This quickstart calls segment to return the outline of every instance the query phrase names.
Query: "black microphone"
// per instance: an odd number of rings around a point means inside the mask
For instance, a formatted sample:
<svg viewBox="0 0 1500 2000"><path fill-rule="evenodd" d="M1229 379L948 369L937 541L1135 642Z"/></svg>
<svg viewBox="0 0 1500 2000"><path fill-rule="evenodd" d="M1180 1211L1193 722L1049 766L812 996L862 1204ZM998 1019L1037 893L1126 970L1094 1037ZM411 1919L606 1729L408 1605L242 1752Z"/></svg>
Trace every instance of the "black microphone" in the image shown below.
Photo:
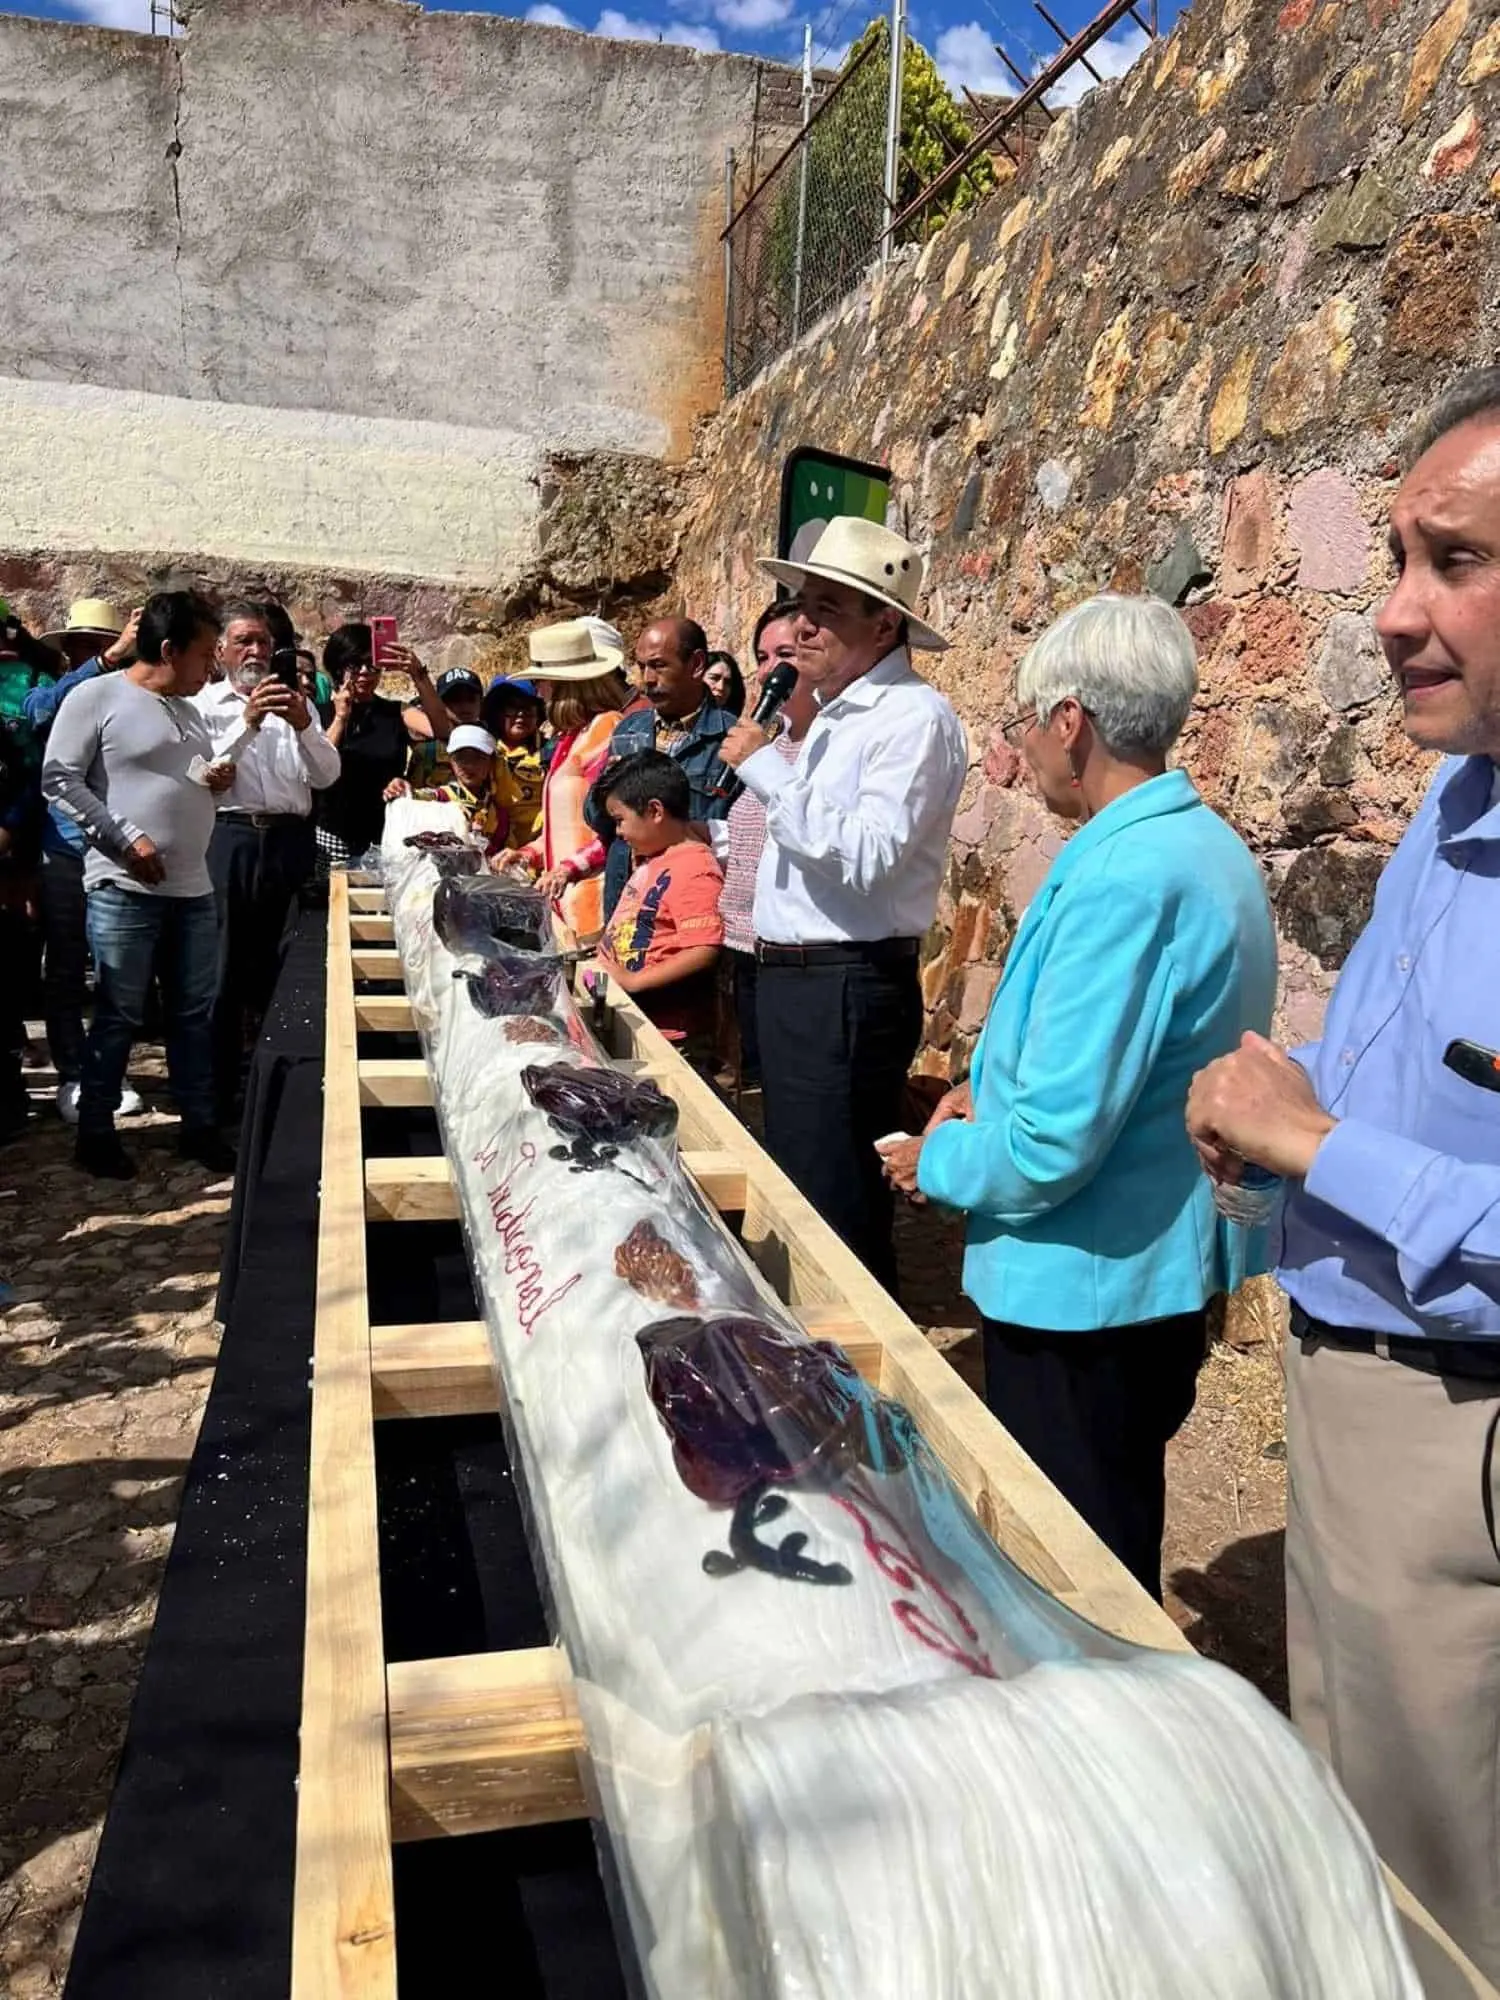
<svg viewBox="0 0 1500 2000"><path fill-rule="evenodd" d="M766 728L775 719L797 688L798 671L790 662L782 662L772 669L764 682L761 693L750 719L757 727ZM742 794L744 787L736 772L720 760L715 767L710 790L715 797L723 798L731 804Z"/></svg>

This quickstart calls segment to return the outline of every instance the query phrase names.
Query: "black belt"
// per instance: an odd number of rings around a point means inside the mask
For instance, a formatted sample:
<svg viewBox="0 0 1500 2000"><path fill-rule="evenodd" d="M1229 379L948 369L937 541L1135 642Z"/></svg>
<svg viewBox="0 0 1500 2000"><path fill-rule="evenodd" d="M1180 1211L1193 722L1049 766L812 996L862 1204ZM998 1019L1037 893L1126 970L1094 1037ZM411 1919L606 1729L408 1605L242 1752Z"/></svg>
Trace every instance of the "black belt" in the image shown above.
<svg viewBox="0 0 1500 2000"><path fill-rule="evenodd" d="M1298 1340L1314 1339L1319 1343L1376 1355L1427 1373L1500 1384L1500 1337L1475 1340L1451 1340L1392 1335L1334 1326L1312 1318L1293 1303L1291 1310L1291 1328Z"/></svg>
<svg viewBox="0 0 1500 2000"><path fill-rule="evenodd" d="M919 956L920 940L913 938L891 938L871 941L853 941L842 944L782 944L756 941L754 955L758 963L765 966L813 967L858 964L882 965L915 962Z"/></svg>
<svg viewBox="0 0 1500 2000"><path fill-rule="evenodd" d="M225 809L218 812L216 816L218 821L250 827L261 831L273 829L284 824L305 824L309 822L310 815L291 813L266 813L237 809Z"/></svg>

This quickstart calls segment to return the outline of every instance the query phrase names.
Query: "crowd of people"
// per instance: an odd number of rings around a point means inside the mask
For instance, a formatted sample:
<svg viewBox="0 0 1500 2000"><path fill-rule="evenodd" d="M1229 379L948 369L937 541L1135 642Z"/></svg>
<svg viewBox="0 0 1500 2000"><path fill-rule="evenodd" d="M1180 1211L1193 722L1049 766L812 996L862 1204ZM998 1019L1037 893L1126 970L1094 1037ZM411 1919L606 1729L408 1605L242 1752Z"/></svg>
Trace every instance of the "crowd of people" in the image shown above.
<svg viewBox="0 0 1500 2000"><path fill-rule="evenodd" d="M761 1083L766 1148L876 1278L895 1288L894 1200L936 1201L969 1217L964 1281L982 1316L987 1398L1004 1425L1150 1592L1160 1597L1166 1445L1193 1406L1212 1300L1269 1265L1293 1301L1288 1357L1289 1643L1294 1718L1334 1765L1386 1857L1490 1975L1500 1974L1500 1542L1500 1028L1500 369L1459 381L1424 423L1390 516L1397 580L1376 621L1409 738L1448 759L1383 878L1371 922L1340 976L1322 1042L1288 1054L1271 1041L1278 953L1262 870L1170 757L1197 695L1196 647L1180 615L1159 600L1104 594L1064 614L1026 653L1005 730L1048 808L1075 828L1021 920L971 1065L925 1119L910 1116L909 1073L922 1031L919 951L934 918L970 751L957 712L913 665L947 641L923 615L924 558L908 541L871 521L834 519L803 560L762 563L781 592L754 625L751 685L691 617L653 619L632 645L601 618L568 619L532 633L528 677L428 676L416 654L351 623L327 638L320 669L279 606L166 592L132 612L88 602L36 640L10 615L0 629L0 912L7 969L40 950L45 1029L81 1168L105 1176L132 1172L114 1121L132 1108L126 1066L156 995L186 1155L222 1166L245 1053L268 998L289 906L317 871L352 863L379 838L386 801L406 793L459 806L494 869L540 884L560 917L693 1060L715 1070L729 1019L741 1075ZM18 974L7 970L0 1116L13 1131L23 1115ZM775 719L744 711L775 669L796 677ZM379 693L383 671L407 675L414 700Z"/></svg>

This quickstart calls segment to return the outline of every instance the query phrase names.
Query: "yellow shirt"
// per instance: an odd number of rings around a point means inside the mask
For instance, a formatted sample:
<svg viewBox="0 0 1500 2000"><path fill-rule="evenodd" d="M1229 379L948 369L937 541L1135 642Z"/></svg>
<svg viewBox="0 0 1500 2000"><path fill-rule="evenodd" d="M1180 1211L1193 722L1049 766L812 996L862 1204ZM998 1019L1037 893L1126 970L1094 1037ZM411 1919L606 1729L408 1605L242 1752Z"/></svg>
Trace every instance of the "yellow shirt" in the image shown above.
<svg viewBox="0 0 1500 2000"><path fill-rule="evenodd" d="M544 775L539 750L525 746L510 748L499 746L495 761L494 790L509 815L508 846L519 847L532 842L541 815Z"/></svg>

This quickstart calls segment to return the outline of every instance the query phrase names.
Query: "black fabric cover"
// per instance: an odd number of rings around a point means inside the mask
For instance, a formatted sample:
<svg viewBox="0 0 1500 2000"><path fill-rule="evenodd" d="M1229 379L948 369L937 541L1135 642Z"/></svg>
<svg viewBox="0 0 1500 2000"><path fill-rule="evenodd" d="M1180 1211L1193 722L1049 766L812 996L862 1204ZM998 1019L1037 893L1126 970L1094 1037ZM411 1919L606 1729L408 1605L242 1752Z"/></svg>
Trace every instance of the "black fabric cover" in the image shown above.
<svg viewBox="0 0 1500 2000"><path fill-rule="evenodd" d="M226 1326L65 1992L67 2000L286 2000L289 1984L304 1596L309 1407L322 1106L325 913L308 909L298 919L250 1078L218 1308ZM395 1850L398 1967L402 2000L489 1987L518 2000L611 2000L625 1991L587 1826L575 1825L420 1844ZM388 1658L403 1659L544 1643L546 1632L499 1425L495 1418L383 1423L376 1430L383 1607ZM472 1315L475 1307L457 1226L383 1226L368 1232L371 1312L383 1322ZM373 1114L367 1148L417 1152L437 1150L431 1114Z"/></svg>

